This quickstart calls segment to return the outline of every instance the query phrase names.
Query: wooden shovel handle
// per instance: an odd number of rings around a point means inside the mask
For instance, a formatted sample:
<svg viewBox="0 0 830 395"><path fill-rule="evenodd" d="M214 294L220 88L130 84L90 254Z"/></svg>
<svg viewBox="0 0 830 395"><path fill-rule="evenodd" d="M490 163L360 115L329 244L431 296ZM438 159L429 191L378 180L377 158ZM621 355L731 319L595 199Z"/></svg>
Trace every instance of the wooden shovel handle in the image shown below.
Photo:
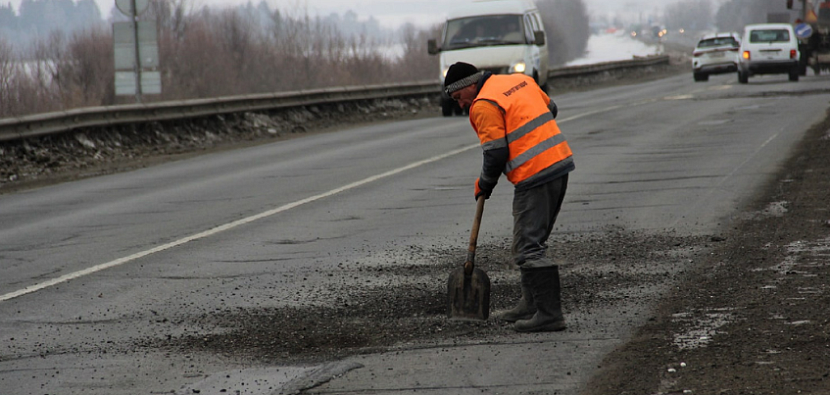
<svg viewBox="0 0 830 395"><path fill-rule="evenodd" d="M466 275L471 275L474 269L475 253L477 245L477 240L484 207L485 199L484 195L480 195L477 200L476 212L471 232L468 250L467 259L464 266Z"/></svg>

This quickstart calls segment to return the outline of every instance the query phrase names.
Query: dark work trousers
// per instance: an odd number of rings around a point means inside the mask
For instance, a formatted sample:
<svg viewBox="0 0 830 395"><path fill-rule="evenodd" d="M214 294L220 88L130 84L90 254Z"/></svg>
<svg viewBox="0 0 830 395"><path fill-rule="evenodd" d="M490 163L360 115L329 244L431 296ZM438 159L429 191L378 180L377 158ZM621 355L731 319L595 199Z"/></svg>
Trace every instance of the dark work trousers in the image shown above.
<svg viewBox="0 0 830 395"><path fill-rule="evenodd" d="M545 184L523 191L514 192L513 209L514 225L512 251L514 263L525 269L541 268L555 266L554 262L546 256L547 242L561 208L566 192L568 180L567 174Z"/></svg>

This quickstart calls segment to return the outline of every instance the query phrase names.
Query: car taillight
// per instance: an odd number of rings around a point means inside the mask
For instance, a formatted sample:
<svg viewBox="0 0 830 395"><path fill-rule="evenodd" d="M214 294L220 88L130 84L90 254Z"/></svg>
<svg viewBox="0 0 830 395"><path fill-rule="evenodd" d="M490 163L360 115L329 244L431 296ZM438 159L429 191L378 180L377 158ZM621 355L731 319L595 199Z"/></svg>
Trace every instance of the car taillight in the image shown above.
<svg viewBox="0 0 830 395"><path fill-rule="evenodd" d="M751 58L750 51L744 51L742 55L743 59L750 60Z"/></svg>
<svg viewBox="0 0 830 395"><path fill-rule="evenodd" d="M797 51L793 49L793 50L790 51L790 59L796 59L797 57Z"/></svg>

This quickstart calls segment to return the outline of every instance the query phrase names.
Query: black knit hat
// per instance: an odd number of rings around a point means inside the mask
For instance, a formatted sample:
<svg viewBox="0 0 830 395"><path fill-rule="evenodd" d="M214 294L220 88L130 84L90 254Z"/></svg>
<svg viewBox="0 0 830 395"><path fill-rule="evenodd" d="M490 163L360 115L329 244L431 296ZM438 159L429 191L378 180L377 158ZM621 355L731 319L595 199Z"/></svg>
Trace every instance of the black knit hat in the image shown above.
<svg viewBox="0 0 830 395"><path fill-rule="evenodd" d="M457 62L449 67L444 83L445 91L448 95L459 90L476 83L479 81L482 75L474 65L462 62Z"/></svg>

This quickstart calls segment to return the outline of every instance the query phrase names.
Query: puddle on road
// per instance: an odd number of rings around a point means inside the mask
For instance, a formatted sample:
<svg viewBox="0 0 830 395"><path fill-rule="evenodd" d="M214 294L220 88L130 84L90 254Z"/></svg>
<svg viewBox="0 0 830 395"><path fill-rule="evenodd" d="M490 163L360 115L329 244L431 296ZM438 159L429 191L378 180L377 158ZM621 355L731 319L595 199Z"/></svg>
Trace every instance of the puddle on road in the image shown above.
<svg viewBox="0 0 830 395"><path fill-rule="evenodd" d="M713 91L728 90L732 88L732 86L730 85L718 85L720 86L715 86L709 87L705 90L711 91Z"/></svg>
<svg viewBox="0 0 830 395"><path fill-rule="evenodd" d="M690 95L686 94L688 95L683 95L669 96L662 98L665 100L685 100L694 99L695 96L694 95Z"/></svg>
<svg viewBox="0 0 830 395"><path fill-rule="evenodd" d="M761 106L759 105L751 105L749 106L739 107L735 109L738 110L756 110L761 108Z"/></svg>
<svg viewBox="0 0 830 395"><path fill-rule="evenodd" d="M732 122L732 120L712 120L710 121L703 121L698 123L698 125L703 126L717 126L725 124Z"/></svg>

